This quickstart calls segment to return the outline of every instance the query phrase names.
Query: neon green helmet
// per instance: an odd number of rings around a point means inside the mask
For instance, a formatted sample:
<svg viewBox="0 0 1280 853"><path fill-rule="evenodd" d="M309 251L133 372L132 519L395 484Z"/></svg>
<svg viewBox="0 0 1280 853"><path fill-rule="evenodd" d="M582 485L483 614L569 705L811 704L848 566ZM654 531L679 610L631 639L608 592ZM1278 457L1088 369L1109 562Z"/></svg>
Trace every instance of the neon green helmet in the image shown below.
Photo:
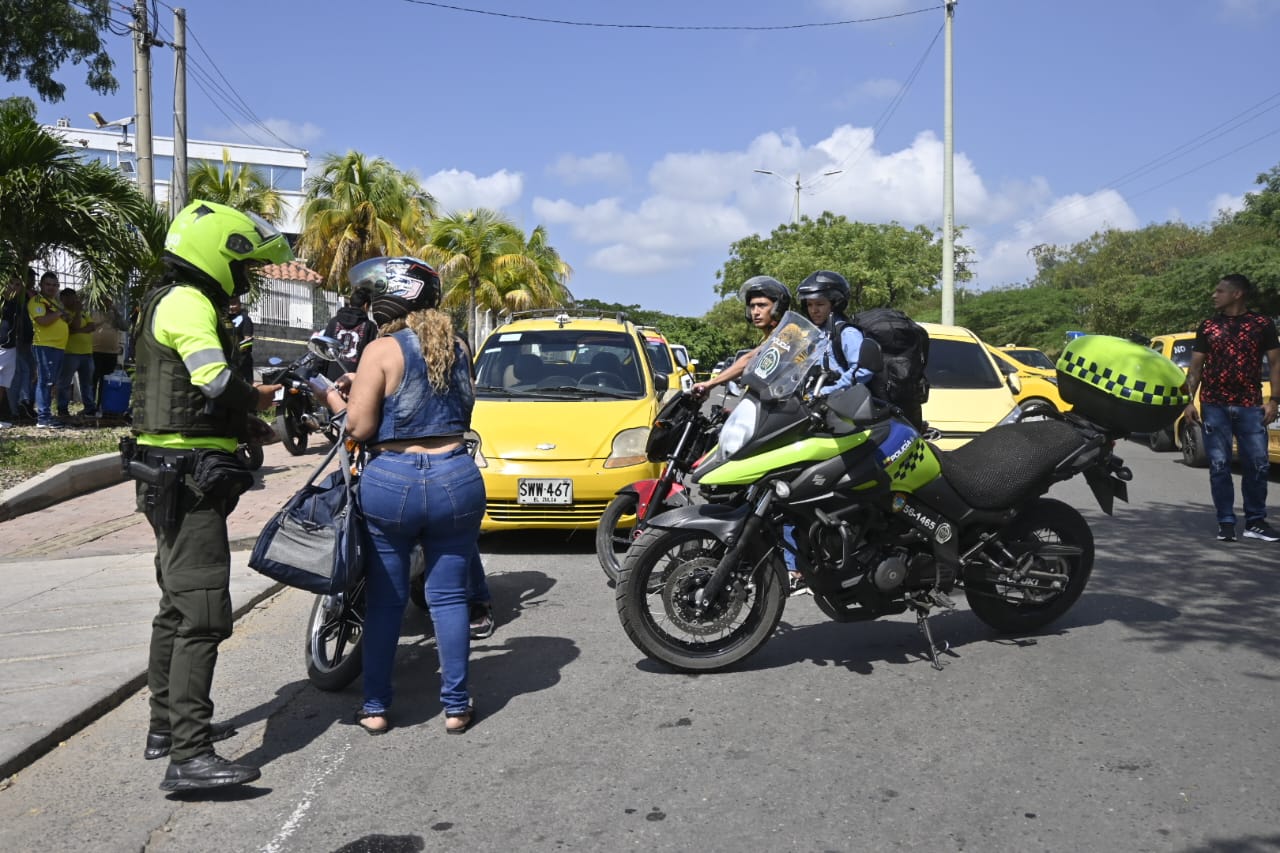
<svg viewBox="0 0 1280 853"><path fill-rule="evenodd" d="M273 226L260 217L219 203L197 200L192 202L177 214L168 231L164 247L167 261L177 266L184 266L205 274L218 283L228 296L247 294L250 286L248 267L255 264L286 263L295 257L285 237Z"/></svg>

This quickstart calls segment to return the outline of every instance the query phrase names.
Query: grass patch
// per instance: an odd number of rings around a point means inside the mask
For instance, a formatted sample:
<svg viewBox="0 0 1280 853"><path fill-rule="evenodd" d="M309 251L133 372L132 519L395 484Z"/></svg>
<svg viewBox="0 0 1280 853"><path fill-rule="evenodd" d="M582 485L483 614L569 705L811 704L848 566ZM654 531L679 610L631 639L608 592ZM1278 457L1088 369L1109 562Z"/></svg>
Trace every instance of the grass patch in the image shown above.
<svg viewBox="0 0 1280 853"><path fill-rule="evenodd" d="M10 436L0 432L0 464L5 470L28 478L39 474L60 463L117 451L120 438L130 432L128 427L85 430L43 430L34 435L28 434Z"/></svg>

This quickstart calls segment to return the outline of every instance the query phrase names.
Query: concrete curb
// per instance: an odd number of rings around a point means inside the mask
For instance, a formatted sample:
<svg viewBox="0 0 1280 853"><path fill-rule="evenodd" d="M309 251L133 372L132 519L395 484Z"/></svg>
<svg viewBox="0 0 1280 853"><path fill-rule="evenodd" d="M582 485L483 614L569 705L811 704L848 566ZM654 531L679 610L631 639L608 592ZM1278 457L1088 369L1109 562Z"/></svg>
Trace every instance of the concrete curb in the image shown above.
<svg viewBox="0 0 1280 853"><path fill-rule="evenodd" d="M122 482L124 478L118 451L57 464L47 471L4 492L0 497L0 522L44 508L87 492Z"/></svg>
<svg viewBox="0 0 1280 853"><path fill-rule="evenodd" d="M116 708L146 685L147 675L145 665L142 670L125 681L121 686L102 696L14 754L0 757L0 784L6 781L54 749L61 743ZM274 582L253 594L241 605L233 609L233 621L237 621L261 602L286 588L282 583Z"/></svg>

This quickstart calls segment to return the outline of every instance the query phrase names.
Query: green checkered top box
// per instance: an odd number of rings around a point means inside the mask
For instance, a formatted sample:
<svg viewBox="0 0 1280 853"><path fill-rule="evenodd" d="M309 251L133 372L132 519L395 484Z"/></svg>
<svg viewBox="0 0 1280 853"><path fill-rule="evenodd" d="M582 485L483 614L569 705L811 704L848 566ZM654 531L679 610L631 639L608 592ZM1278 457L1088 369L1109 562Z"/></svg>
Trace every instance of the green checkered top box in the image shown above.
<svg viewBox="0 0 1280 853"><path fill-rule="evenodd" d="M1056 365L1061 397L1074 406L1073 411L1114 432L1153 432L1171 424L1190 401L1186 388L1186 377L1181 368L1159 353L1143 345L1119 338L1100 335L1086 335L1074 339L1065 348Z"/></svg>

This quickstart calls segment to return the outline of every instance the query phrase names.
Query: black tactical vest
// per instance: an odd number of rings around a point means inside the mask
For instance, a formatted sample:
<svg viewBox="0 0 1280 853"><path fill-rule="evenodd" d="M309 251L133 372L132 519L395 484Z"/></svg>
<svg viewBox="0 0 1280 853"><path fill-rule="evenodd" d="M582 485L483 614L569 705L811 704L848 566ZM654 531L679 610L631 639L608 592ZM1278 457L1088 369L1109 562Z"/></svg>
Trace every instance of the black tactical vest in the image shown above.
<svg viewBox="0 0 1280 853"><path fill-rule="evenodd" d="M153 331L153 317L159 302L179 284L169 283L153 288L144 298L134 332L136 343L136 369L132 390L132 431L136 434L179 434L191 436L246 439L246 417L244 412L231 410L204 395L192 382L190 374L177 351L158 342ZM229 327L220 323L217 330L219 340L227 365L232 364L235 347Z"/></svg>

